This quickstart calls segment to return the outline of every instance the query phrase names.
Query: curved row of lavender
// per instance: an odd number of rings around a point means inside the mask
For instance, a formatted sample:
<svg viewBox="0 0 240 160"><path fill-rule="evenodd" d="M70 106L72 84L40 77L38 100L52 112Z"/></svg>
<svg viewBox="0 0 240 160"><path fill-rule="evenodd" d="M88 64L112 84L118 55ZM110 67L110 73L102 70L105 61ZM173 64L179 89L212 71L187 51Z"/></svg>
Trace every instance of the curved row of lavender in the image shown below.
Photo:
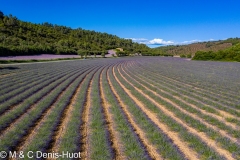
<svg viewBox="0 0 240 160"><path fill-rule="evenodd" d="M78 55L60 55L44 54L39 54L41 55L25 56L14 56L0 57L0 60L40 60L53 59L68 58L80 58L80 56Z"/></svg>

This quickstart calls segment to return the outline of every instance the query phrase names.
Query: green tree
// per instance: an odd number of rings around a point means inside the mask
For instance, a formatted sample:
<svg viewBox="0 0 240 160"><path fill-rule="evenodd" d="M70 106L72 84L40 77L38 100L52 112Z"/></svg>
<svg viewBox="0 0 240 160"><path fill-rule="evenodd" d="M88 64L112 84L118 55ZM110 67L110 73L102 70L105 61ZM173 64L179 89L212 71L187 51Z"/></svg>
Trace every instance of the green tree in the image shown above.
<svg viewBox="0 0 240 160"><path fill-rule="evenodd" d="M2 11L0 11L0 19L3 19L4 17L4 15Z"/></svg>
<svg viewBox="0 0 240 160"><path fill-rule="evenodd" d="M101 54L102 57L105 58L105 56L108 52L107 51L103 51Z"/></svg>
<svg viewBox="0 0 240 160"><path fill-rule="evenodd" d="M9 17L5 17L4 19L4 23L5 25L11 27L19 25L18 24L18 20L15 16L14 18L10 13Z"/></svg>

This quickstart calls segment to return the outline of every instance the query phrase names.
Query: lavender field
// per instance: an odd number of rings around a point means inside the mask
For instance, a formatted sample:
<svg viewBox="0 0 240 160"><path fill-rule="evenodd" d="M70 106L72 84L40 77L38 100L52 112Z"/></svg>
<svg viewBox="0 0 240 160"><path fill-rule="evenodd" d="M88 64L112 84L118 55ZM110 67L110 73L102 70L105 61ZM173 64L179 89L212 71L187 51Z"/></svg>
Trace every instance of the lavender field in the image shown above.
<svg viewBox="0 0 240 160"><path fill-rule="evenodd" d="M175 160L192 159L231 159L229 160L240 159L240 63L193 61L188 61L180 58L168 57L130 57L126 58L106 58L86 60L62 61L55 63L37 63L13 65L0 65L0 151L15 151L19 152L38 151L49 153L53 152L58 153L64 151L81 153L81 159L171 159Z"/></svg>
<svg viewBox="0 0 240 160"><path fill-rule="evenodd" d="M80 58L80 56L78 55L61 55L45 54L40 54L40 55L24 56L12 56L0 57L0 60L44 60L55 59L70 58Z"/></svg>

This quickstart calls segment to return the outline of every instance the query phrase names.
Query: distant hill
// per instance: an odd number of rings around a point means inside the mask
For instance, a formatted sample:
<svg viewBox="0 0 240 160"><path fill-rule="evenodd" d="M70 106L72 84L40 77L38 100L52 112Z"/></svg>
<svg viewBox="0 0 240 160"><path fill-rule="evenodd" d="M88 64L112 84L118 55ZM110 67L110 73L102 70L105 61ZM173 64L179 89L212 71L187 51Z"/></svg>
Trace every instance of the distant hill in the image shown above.
<svg viewBox="0 0 240 160"><path fill-rule="evenodd" d="M43 54L99 54L106 53L107 50L112 49L119 48L123 48L126 53L131 53L142 52L149 49L146 45L132 42L132 40L120 38L114 35L94 31L86 30L80 28L74 29L64 26L54 25L49 23L35 24L30 22L26 22L16 19L18 18L11 15L5 16L0 10L0 56L24 55Z"/></svg>
<svg viewBox="0 0 240 160"><path fill-rule="evenodd" d="M203 42L194 43L186 45L178 45L164 46L152 49L153 54L171 55L176 56L188 56L189 58L194 56L197 51L211 51L215 52L229 48L234 45L238 43L240 43L240 38L230 38L226 40L213 41Z"/></svg>

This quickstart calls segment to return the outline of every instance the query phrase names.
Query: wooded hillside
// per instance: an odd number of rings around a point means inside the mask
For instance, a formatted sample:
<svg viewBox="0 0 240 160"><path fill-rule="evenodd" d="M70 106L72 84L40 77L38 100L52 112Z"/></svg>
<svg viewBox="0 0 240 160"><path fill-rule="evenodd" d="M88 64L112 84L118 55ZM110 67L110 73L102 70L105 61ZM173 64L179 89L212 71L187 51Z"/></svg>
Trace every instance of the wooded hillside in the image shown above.
<svg viewBox="0 0 240 160"><path fill-rule="evenodd" d="M132 42L132 40L120 38L114 35L87 30L81 28L73 29L69 27L56 25L47 22L40 24L34 24L30 22L25 22L20 20L16 17L11 15L7 16L0 11L0 56L24 55L41 54L47 53L48 54L100 54L104 52L109 49L118 48L123 48L127 53L142 52L149 49L146 45Z"/></svg>
<svg viewBox="0 0 240 160"><path fill-rule="evenodd" d="M178 45L164 46L152 49L153 54L171 55L175 56L174 55L189 57L190 58L194 56L197 51L207 51L205 52L211 51L215 52L229 48L234 45L238 43L240 43L240 39L238 38L230 38L226 40L213 41L203 42L194 43L186 45Z"/></svg>

